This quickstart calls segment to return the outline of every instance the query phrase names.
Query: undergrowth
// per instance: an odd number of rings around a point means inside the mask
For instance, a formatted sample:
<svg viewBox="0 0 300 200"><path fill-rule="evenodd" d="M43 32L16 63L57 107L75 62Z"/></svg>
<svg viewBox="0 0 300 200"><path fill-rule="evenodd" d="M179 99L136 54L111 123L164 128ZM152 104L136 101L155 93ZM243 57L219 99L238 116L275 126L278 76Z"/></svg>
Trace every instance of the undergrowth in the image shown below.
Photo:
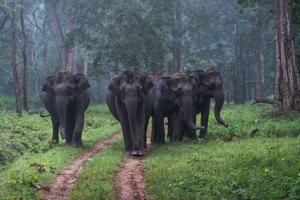
<svg viewBox="0 0 300 200"><path fill-rule="evenodd" d="M227 199L246 200L251 199L255 200L259 199L263 200L284 199L300 199L300 114L293 112L278 113L274 112L272 106L247 104L245 105L225 105L222 114L223 118L229 122L229 129L218 124L214 118L213 113L210 116L208 134L205 140L200 140L194 141L186 140L182 143L173 143L167 142L165 145L153 147L151 152L145 160L145 164L148 174L147 178L148 192L152 195L154 199L178 199L182 200L187 199Z"/></svg>
<svg viewBox="0 0 300 200"><path fill-rule="evenodd" d="M0 177L0 199L36 199L39 187L47 182L61 169L72 160L89 148L93 146L96 142L109 136L113 133L119 130L119 126L110 114L106 106L89 107L86 114L85 125L83 133L83 141L84 145L80 148L74 148L64 144L64 140L57 144L52 144L51 140L52 136L52 131L50 118L40 118L38 114L30 115L24 115L20 118L12 112L4 111L0 111L0 128L1 132L0 149L1 168Z"/></svg>

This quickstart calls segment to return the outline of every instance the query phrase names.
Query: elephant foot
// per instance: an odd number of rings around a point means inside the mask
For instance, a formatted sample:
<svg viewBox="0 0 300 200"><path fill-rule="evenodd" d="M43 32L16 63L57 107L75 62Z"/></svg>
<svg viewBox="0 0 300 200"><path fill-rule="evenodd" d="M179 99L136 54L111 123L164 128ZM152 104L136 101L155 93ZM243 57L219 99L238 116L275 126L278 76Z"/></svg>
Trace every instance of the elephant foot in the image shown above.
<svg viewBox="0 0 300 200"><path fill-rule="evenodd" d="M58 144L59 142L59 140L57 139L53 139L52 142L54 144Z"/></svg>
<svg viewBox="0 0 300 200"><path fill-rule="evenodd" d="M135 150L137 151L132 151L131 154L132 156L137 157L143 157L144 155L143 150Z"/></svg>
<svg viewBox="0 0 300 200"><path fill-rule="evenodd" d="M125 151L125 156L131 156L131 151Z"/></svg>
<svg viewBox="0 0 300 200"><path fill-rule="evenodd" d="M76 147L82 146L82 141L81 140L79 141L73 141L69 144L71 145L69 146Z"/></svg>
<svg viewBox="0 0 300 200"><path fill-rule="evenodd" d="M207 132L202 132L201 130L200 134L199 138L200 136L200 139L205 139L206 133Z"/></svg>

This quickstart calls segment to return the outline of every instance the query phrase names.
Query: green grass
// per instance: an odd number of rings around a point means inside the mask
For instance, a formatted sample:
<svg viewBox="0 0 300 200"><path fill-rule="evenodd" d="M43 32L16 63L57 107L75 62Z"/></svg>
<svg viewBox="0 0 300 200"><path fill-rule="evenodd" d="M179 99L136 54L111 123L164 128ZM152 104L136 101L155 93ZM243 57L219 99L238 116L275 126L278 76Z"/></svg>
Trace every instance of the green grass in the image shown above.
<svg viewBox="0 0 300 200"><path fill-rule="evenodd" d="M73 148L66 145L61 141L56 146L51 143L52 133L50 118L41 118L37 115L25 115L21 118L8 111L2 111L0 114L0 128L1 132L0 149L1 160L0 185L0 199L38 199L38 190L33 186L44 184L52 179L56 173L72 160L89 148L93 146L96 142L109 136L114 132L119 130L118 124L109 113L107 107L103 106L98 106L89 108L86 114L85 125L83 136L83 147L79 148Z"/></svg>
<svg viewBox="0 0 300 200"><path fill-rule="evenodd" d="M300 138L256 138L232 142L218 142L198 143L186 142L182 144L169 144L154 149L146 159L145 165L149 175L147 178L149 193L153 195L154 199L260 199L264 200L271 199L300 199Z"/></svg>
<svg viewBox="0 0 300 200"><path fill-rule="evenodd" d="M209 122L208 140L194 141L187 140L182 143L167 143L166 145L153 147L152 151L145 160L145 166L148 172L147 180L148 186L148 191L154 199L226 199L260 199L264 200L281 199L300 199L300 115L296 113L284 113L282 114L274 113L272 107L258 105L252 106L248 105L238 106L225 106L223 113L224 119L228 120L230 124L229 130L221 126L216 124L215 120L212 115ZM238 141L224 142L234 135L240 136ZM258 133L252 138L250 137L252 129L259 129Z"/></svg>
<svg viewBox="0 0 300 200"><path fill-rule="evenodd" d="M258 130L255 136L270 137L282 137L289 136L294 137L300 135L300 114L295 112L281 113L276 113L271 105L254 105L247 104L243 105L225 105L222 111L222 117L229 122L229 129L225 128L217 123L215 119L212 111L211 110L209 122L208 138L213 139L227 139L233 136L238 136L244 138L250 138L253 130L258 129Z"/></svg>
<svg viewBox="0 0 300 200"><path fill-rule="evenodd" d="M229 122L229 129L217 124L212 113L210 117L208 135L206 140L191 141L187 140L181 143L167 143L162 146L154 146L145 161L147 176L148 193L155 199L264 199L300 199L300 114L291 112L285 113L275 113L270 105L225 105L221 116ZM39 199L39 192L33 185L41 185L50 181L60 169L98 141L110 135L119 129L119 125L113 118L105 106L90 107L87 113L83 139L84 144L83 148L72 148L61 142L57 145L51 144L51 127L50 118L41 118L37 115L25 115L21 118L9 111L0 111L0 192L0 199ZM108 149L97 155L87 163L70 194L69 199L117 199L113 181L123 159L123 145L120 139L111 145ZM236 136L237 141L225 142ZM252 134L256 128L256 134Z"/></svg>
<svg viewBox="0 0 300 200"><path fill-rule="evenodd" d="M114 185L115 175L119 168L122 162L123 158L123 143L120 139L119 141L112 144L108 149L101 153L97 155L90 161L87 164L80 176L77 183L70 193L68 198L71 200L78 200L76 199L86 200L90 199L105 200L111 199L112 200L116 199L116 191Z"/></svg>

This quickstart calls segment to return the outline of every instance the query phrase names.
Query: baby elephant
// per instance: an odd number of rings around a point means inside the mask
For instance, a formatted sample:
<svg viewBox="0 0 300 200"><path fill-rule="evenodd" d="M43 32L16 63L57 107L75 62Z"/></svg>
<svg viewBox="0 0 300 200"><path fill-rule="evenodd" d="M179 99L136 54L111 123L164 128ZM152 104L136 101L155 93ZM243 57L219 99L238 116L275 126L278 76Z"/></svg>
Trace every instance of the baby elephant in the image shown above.
<svg viewBox="0 0 300 200"><path fill-rule="evenodd" d="M41 99L45 107L49 113L51 117L53 129L53 141L57 144L59 140L59 136L58 132L60 127L60 132L63 139L66 139L66 143L72 146L76 147L82 145L82 133L84 122L84 114L90 102L90 96L88 88L90 87L88 80L85 75L81 74L77 74L73 75L70 71L65 73L60 73L55 76L51 76L47 78L45 83L42 88Z"/></svg>

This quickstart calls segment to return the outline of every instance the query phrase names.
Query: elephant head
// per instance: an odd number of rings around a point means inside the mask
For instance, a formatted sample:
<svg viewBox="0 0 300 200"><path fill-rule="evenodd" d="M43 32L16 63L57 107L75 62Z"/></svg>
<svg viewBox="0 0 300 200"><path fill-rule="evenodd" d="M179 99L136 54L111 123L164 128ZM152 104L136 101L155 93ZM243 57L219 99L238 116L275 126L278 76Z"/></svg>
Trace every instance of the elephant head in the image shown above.
<svg viewBox="0 0 300 200"><path fill-rule="evenodd" d="M68 106L73 103L76 103L75 100L84 91L90 87L89 83L85 75L81 74L77 74L73 75L70 71L65 73L60 73L56 76L52 76L47 78L45 83L43 86L42 91L46 92L52 100L53 104L53 109L57 116L59 121L61 135L63 139L66 138L67 134L73 134L71 133L66 133L67 129L68 120L67 119L67 113L71 111L68 110Z"/></svg>
<svg viewBox="0 0 300 200"><path fill-rule="evenodd" d="M196 85L196 81L194 77L186 73L176 73L171 76L166 78L167 87L162 87L162 93L163 93L169 97L171 101L177 101L177 103L182 112L183 116L183 118L189 128L195 130L204 128L202 126L198 125L195 124L194 120L195 112L194 114L193 97L193 91Z"/></svg>
<svg viewBox="0 0 300 200"><path fill-rule="evenodd" d="M121 125L123 129L124 138L125 146L127 153L137 156L142 155L142 150L144 146L144 139L145 113L145 105L146 95L154 85L149 76L141 75L137 72L131 71L124 71L119 75L113 78L110 83L108 88L117 98L117 107L118 113L120 120ZM124 133L126 130L130 134Z"/></svg>
<svg viewBox="0 0 300 200"><path fill-rule="evenodd" d="M219 71L217 68L212 68L205 70L201 70L195 71L190 74L195 77L196 77L198 88L196 89L197 97L201 99L201 96L205 96L210 98L214 98L215 102L214 114L217 121L219 123L225 126L226 128L229 124L224 120L223 120L221 116L221 112L224 102L223 81L223 80Z"/></svg>

